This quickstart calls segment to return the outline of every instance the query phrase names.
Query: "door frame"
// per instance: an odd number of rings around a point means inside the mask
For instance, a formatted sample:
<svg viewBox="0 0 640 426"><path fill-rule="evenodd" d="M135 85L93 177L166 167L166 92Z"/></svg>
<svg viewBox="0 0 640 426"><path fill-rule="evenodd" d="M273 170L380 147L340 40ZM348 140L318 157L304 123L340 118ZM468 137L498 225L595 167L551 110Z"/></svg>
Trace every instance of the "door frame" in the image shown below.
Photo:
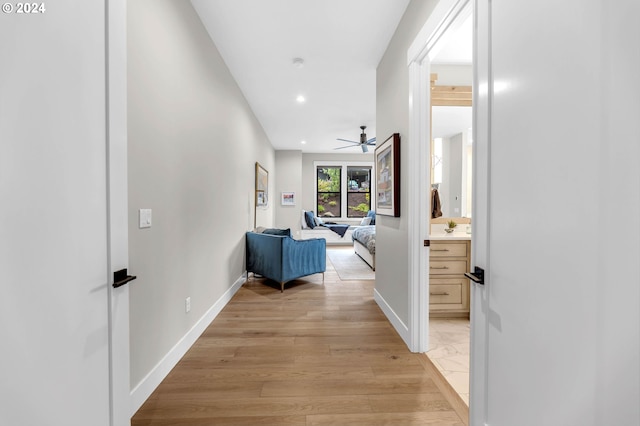
<svg viewBox="0 0 640 426"><path fill-rule="evenodd" d="M425 161L431 157L430 130L430 107L431 103L430 84L431 59L436 52L438 43L447 31L460 24L460 18L469 14L472 6L471 0L441 0L437 5L407 51L407 65L409 69L409 156L408 175L412 177L409 181L408 223L409 283L409 330L410 350L414 352L427 352L429 345L428 333L429 329L429 245L429 213L431 204L430 193L430 167L424 167Z"/></svg>
<svg viewBox="0 0 640 426"><path fill-rule="evenodd" d="M486 281L488 276L489 252L489 187L490 171L489 166L491 107L492 94L491 65L491 7L490 0L441 0L408 50L407 56L410 80L409 93L410 114L409 175L418 178L412 180L409 188L410 200L409 244L410 290L409 319L412 352L423 352L428 350L429 309L428 274L429 250L420 240L429 240L428 222L431 200L429 196L430 167L422 167L426 158L430 158L430 56L435 45L446 31L456 25L458 19L471 11L473 15L473 167L473 188L474 236L472 240L472 264L484 265ZM487 330L488 322L486 293L489 285L482 286L472 283L470 295L471 308L470 347L470 389L469 422L473 425L484 424L487 418L488 360ZM479 32L479 26L485 29L484 33Z"/></svg>
<svg viewBox="0 0 640 426"><path fill-rule="evenodd" d="M129 326L129 285L116 288L112 287L114 272L128 267L128 211L127 146L127 87L126 0L105 0L105 90L106 158L107 238L108 310L109 350L109 392L110 422L111 426L130 425L131 414Z"/></svg>

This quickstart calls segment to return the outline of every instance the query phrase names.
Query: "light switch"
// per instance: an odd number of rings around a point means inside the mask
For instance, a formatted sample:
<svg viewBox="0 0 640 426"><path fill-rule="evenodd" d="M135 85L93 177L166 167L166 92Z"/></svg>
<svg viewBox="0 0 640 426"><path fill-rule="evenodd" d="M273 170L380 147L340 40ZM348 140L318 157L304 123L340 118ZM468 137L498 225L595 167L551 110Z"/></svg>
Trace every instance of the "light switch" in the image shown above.
<svg viewBox="0 0 640 426"><path fill-rule="evenodd" d="M139 227L140 229L145 228L150 228L152 223L152 210L150 209L140 209L139 212Z"/></svg>

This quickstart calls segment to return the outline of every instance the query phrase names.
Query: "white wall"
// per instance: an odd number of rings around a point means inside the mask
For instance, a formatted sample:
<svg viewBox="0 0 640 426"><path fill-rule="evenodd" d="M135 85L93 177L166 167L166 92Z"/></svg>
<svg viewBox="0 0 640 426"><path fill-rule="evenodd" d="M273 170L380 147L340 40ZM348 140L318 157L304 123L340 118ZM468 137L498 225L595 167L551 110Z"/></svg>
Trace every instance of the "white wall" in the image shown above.
<svg viewBox="0 0 640 426"><path fill-rule="evenodd" d="M301 207L304 190L302 184L302 151L296 150L282 150L276 152L276 163L275 168L277 172L276 176L274 196L272 198L274 202L275 220L275 226L279 228L290 228L294 234L299 228ZM281 206L281 192L295 192L295 206Z"/></svg>
<svg viewBox="0 0 640 426"><path fill-rule="evenodd" d="M189 0L133 0L128 3L129 81L129 213L130 269L139 278L131 288L131 375L132 387L145 385L146 376L153 373L163 359L212 308L242 275L244 270L244 232L253 227L253 200L256 160L269 171L271 198L264 225L273 225L275 165L274 151L193 8ZM137 211L141 208L153 209L153 222L151 229L137 229ZM191 297L191 312L185 313L185 297Z"/></svg>
<svg viewBox="0 0 640 426"><path fill-rule="evenodd" d="M462 151L464 144L464 138L462 132L447 138L443 138L443 182L440 189L443 217L461 217L462 178L462 165L463 155Z"/></svg>
<svg viewBox="0 0 640 426"><path fill-rule="evenodd" d="M376 128L379 136L399 133L401 138L401 216L397 218L381 216L376 219L376 290L401 322L407 325L409 308L408 255L407 184L412 177L407 174L408 155L409 109L409 74L407 66L407 50L438 1L412 0L409 5L377 69ZM424 166L429 168L429 159L425 158Z"/></svg>
<svg viewBox="0 0 640 426"><path fill-rule="evenodd" d="M109 424L108 287L112 282L107 270L105 59L105 4L101 1L84 2L80 8L77 1L59 0L46 4L47 11L37 15L0 14L0 207L0 340L2 344L0 370L0 425L105 426Z"/></svg>
<svg viewBox="0 0 640 426"><path fill-rule="evenodd" d="M449 86L471 86L473 79L473 69L472 65L467 65L459 64L455 65L449 64L431 64L431 73L437 74L437 79L435 83L436 85ZM470 44L473 41L469 40Z"/></svg>

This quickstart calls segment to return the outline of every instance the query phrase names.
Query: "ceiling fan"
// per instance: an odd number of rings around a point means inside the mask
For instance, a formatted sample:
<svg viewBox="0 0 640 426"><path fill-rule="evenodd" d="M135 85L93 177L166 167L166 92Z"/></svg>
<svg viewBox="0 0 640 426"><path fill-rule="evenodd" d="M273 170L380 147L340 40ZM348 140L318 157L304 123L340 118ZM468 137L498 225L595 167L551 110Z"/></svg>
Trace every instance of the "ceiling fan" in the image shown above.
<svg viewBox="0 0 640 426"><path fill-rule="evenodd" d="M366 126L360 126L362 132L360 135L360 140L359 142L338 138L336 140L351 143L356 145L349 145L341 147L334 149L342 149L354 147L357 145L361 147L362 152L368 152L368 146L375 146L376 137L374 137L368 140L365 133Z"/></svg>

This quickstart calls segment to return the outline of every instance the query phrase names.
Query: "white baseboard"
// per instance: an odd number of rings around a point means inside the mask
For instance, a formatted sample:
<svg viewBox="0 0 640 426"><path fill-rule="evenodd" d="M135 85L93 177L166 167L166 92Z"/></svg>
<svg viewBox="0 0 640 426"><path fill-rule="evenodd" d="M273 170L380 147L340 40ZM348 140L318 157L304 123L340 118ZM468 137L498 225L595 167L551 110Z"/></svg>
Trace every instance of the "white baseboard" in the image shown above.
<svg viewBox="0 0 640 426"><path fill-rule="evenodd" d="M235 281L235 282L222 296L176 344L136 387L132 390L130 395L131 407L131 416L133 416L148 398L191 347L205 330L223 309L246 280L246 273Z"/></svg>
<svg viewBox="0 0 640 426"><path fill-rule="evenodd" d="M407 346L407 347L411 347L410 342L410 336L408 327L404 323L396 314L394 311L379 293L374 288L374 299L385 315Z"/></svg>

